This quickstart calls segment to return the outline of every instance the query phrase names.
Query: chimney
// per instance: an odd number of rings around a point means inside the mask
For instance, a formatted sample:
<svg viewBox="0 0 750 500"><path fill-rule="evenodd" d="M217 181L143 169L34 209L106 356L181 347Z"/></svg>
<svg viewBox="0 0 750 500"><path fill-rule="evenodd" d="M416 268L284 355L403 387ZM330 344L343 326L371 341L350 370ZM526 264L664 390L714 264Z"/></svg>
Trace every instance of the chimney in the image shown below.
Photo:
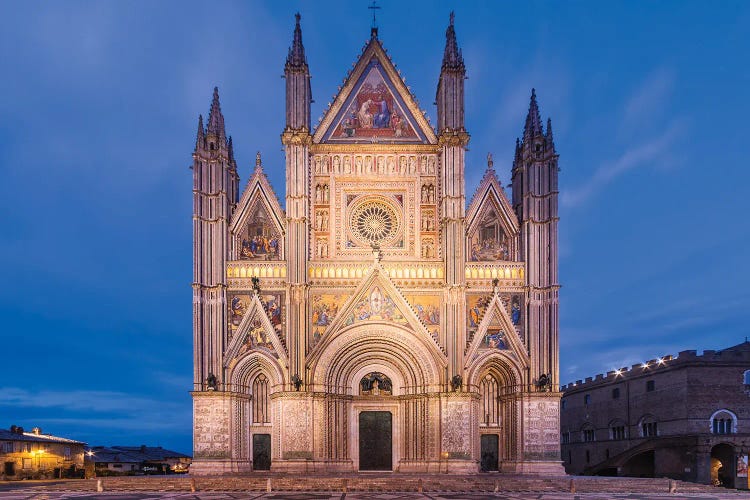
<svg viewBox="0 0 750 500"><path fill-rule="evenodd" d="M32 429L32 433L36 435L40 435L42 433L42 429L39 427L35 427Z"/></svg>

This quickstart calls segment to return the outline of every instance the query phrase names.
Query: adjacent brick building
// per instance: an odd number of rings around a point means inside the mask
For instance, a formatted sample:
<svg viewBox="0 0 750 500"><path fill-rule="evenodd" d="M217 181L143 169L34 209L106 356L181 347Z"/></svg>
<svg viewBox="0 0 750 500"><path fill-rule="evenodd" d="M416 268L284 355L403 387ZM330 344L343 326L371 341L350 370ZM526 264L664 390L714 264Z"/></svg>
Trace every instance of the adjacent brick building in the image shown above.
<svg viewBox="0 0 750 500"><path fill-rule="evenodd" d="M750 342L746 342L720 351L705 350L701 356L694 350L680 352L676 358L669 356L562 386L564 394L561 407L561 439L562 459L567 472L571 474L669 477L704 483L720 484L747 488L747 455L750 448Z"/></svg>

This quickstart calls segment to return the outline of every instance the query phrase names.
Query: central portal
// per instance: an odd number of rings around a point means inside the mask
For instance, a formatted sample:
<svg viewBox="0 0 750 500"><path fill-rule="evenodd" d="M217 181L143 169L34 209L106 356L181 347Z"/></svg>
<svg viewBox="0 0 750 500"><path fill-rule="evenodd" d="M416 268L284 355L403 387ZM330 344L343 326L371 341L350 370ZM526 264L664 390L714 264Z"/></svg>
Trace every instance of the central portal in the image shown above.
<svg viewBox="0 0 750 500"><path fill-rule="evenodd" d="M359 469L365 471L371 470L376 471L392 471L392 413L385 411L368 411L359 413Z"/></svg>

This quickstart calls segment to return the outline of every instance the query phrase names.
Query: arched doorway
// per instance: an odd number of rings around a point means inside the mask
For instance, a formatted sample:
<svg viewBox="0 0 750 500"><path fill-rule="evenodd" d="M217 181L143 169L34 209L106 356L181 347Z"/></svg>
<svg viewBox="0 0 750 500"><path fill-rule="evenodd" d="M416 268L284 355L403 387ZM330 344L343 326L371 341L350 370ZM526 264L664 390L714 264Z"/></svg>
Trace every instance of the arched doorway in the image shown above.
<svg viewBox="0 0 750 500"><path fill-rule="evenodd" d="M715 446L711 449L711 478L712 484L729 488L734 488L735 480L735 476L736 458L734 449L730 444L723 443Z"/></svg>
<svg viewBox="0 0 750 500"><path fill-rule="evenodd" d="M345 328L319 347L320 351L311 361L311 376L315 390L328 393L322 407L319 431L320 439L326 443L324 458L345 463L354 470L425 470L427 462L438 460L437 445L429 440L433 423L430 418L430 393L440 390L443 367L446 362L429 338L423 338L411 330L398 325L373 323Z"/></svg>
<svg viewBox="0 0 750 500"><path fill-rule="evenodd" d="M632 477L655 477L655 452L651 450L635 455L622 465L622 475Z"/></svg>
<svg viewBox="0 0 750 500"><path fill-rule="evenodd" d="M490 351L476 358L468 370L469 389L479 395L478 421L479 431L480 471L490 472L503 470L503 463L511 463L517 459L519 442L517 417L521 387L521 374L515 361L500 353Z"/></svg>

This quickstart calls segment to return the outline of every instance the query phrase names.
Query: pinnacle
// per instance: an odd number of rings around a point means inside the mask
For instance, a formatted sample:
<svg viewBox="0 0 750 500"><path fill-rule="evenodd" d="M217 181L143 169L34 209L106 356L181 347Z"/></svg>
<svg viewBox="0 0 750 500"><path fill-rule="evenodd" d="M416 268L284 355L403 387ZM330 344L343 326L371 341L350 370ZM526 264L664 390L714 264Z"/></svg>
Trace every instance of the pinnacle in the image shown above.
<svg viewBox="0 0 750 500"><path fill-rule="evenodd" d="M295 15L295 26L292 45L289 50L286 63L287 67L302 67L307 65L306 61L303 43L302 42L302 36L300 22L301 16L298 11Z"/></svg>
<svg viewBox="0 0 750 500"><path fill-rule="evenodd" d="M219 99L218 87L214 87L212 102L209 114L207 132L209 134L214 134L222 138L226 137L225 136L224 118L222 114Z"/></svg>
<svg viewBox="0 0 750 500"><path fill-rule="evenodd" d="M203 123L203 119L202 114L199 114L198 127L196 139L196 149L203 147L205 131Z"/></svg>
<svg viewBox="0 0 750 500"><path fill-rule="evenodd" d="M262 166L261 153L259 150L256 154L255 166L256 170L262 170Z"/></svg>
<svg viewBox="0 0 750 500"><path fill-rule="evenodd" d="M538 107L535 90L536 89L532 88L529 109L526 119L524 130L524 142L537 135L542 135L542 129L541 120Z"/></svg>
<svg viewBox="0 0 750 500"><path fill-rule="evenodd" d="M442 65L443 69L461 70L465 69L461 51L458 47L454 26L455 16L454 12L451 12L449 25L446 31L446 43Z"/></svg>

